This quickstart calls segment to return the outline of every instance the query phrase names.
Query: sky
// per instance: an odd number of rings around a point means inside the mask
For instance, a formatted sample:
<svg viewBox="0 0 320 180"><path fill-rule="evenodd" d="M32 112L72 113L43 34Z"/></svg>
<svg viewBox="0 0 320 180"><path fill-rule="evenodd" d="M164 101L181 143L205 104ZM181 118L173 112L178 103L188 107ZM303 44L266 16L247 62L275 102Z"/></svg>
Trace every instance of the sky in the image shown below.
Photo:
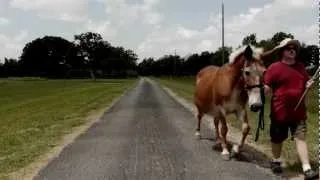
<svg viewBox="0 0 320 180"><path fill-rule="evenodd" d="M53 36L60 36L72 42L74 35L89 31L100 33L112 46L122 46L127 49L131 49L139 56L139 62L144 58L151 57L158 58L166 54L171 54L175 53L183 57L193 53L199 53L203 51L215 51L222 45L221 6L222 0L132 0L0 0L0 58L2 62L4 57L13 58L19 57L25 44L35 39L46 35ZM252 33L256 33L258 41L262 39L270 38L277 32L281 31L293 34L295 38L307 44L319 45L319 27L318 22L319 2L314 0L224 0L225 46L238 47L244 37Z"/></svg>

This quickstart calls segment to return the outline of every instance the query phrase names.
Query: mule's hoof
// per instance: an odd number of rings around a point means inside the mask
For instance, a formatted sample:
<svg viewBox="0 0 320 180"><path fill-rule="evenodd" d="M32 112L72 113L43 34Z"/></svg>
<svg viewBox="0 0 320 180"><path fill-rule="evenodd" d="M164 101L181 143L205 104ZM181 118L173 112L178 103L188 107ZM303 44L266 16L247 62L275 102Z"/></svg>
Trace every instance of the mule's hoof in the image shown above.
<svg viewBox="0 0 320 180"><path fill-rule="evenodd" d="M238 158L238 154L240 153L238 153L233 150L231 150L230 157L230 159L237 159Z"/></svg>
<svg viewBox="0 0 320 180"><path fill-rule="evenodd" d="M213 143L217 146L221 146L221 141L219 140L217 140Z"/></svg>
<svg viewBox="0 0 320 180"><path fill-rule="evenodd" d="M200 132L196 132L195 134L196 138L196 139L200 140L198 139L202 139L201 138Z"/></svg>
<svg viewBox="0 0 320 180"><path fill-rule="evenodd" d="M221 145L219 144L214 143L212 146L212 149L217 151L221 151Z"/></svg>
<svg viewBox="0 0 320 180"><path fill-rule="evenodd" d="M230 154L221 154L222 159L226 161L229 161L230 159Z"/></svg>

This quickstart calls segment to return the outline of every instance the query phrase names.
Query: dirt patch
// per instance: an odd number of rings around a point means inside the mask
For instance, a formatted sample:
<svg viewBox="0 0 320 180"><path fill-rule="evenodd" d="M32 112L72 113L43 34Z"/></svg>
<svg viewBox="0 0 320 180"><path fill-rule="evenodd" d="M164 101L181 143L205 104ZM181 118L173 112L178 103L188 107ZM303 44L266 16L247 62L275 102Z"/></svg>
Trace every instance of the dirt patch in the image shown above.
<svg viewBox="0 0 320 180"><path fill-rule="evenodd" d="M269 165L269 161L271 157L271 147L266 145L256 144L252 135L248 135L246 141L244 148L239 158L240 161L245 161L253 163L265 170L270 172ZM179 96L166 86L160 85L169 95L188 110L196 117L197 110L195 106L190 102ZM229 125L228 137L228 141L232 143L239 143L242 135L241 131L238 129ZM283 179L298 180L303 180L304 176L301 174L287 170L281 175ZM214 125L211 117L207 116L204 116L202 122L202 123L212 130L214 130ZM149 81L153 81L150 78Z"/></svg>
<svg viewBox="0 0 320 180"><path fill-rule="evenodd" d="M38 158L38 159L27 166L23 168L16 172L9 174L9 178L13 180L32 180L35 175L44 167L49 164L52 160L59 156L59 155L65 147L72 143L77 137L84 133L94 124L98 122L102 118L103 114L107 112L126 94L134 87L136 86L136 82L134 85L127 90L121 95L113 100L106 108L102 108L102 109L92 111L88 117L86 117L86 123L80 126L73 128L72 132L71 133L64 136L60 142L57 143L59 144L46 153Z"/></svg>

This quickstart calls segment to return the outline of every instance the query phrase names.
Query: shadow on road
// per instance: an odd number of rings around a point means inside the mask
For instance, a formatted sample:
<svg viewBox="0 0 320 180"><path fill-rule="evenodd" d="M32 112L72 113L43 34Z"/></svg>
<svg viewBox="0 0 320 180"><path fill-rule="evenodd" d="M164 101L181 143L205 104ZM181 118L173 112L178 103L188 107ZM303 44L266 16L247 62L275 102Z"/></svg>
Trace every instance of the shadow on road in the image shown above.
<svg viewBox="0 0 320 180"><path fill-rule="evenodd" d="M270 159L265 154L245 144L242 150L239 155L237 155L236 159L232 159L232 161L239 161L248 163L252 163L260 167L265 168L270 171L270 163L269 165ZM284 172L278 176L282 177L280 178L289 179L303 179L300 173L299 174L301 168L301 164L297 163L292 165L291 165L284 168ZM221 144L216 142L215 138L209 137L202 137L198 140L205 141L209 141L213 143L212 148L212 150L220 153L222 151ZM232 147L232 143L228 142L228 148L230 151ZM312 162L311 163L312 166L317 163Z"/></svg>

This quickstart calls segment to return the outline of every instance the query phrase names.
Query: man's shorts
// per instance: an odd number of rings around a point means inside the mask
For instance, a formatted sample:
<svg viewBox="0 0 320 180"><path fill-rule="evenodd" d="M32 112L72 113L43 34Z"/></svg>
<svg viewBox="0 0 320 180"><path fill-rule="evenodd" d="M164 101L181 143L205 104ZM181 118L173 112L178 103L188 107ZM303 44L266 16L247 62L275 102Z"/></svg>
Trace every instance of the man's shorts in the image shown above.
<svg viewBox="0 0 320 180"><path fill-rule="evenodd" d="M287 139L289 130L292 137L295 137L300 139L304 139L306 134L307 129L305 120L300 120L302 121L292 123L284 122L280 122L272 120L271 121L270 130L271 142L276 143L280 143Z"/></svg>

